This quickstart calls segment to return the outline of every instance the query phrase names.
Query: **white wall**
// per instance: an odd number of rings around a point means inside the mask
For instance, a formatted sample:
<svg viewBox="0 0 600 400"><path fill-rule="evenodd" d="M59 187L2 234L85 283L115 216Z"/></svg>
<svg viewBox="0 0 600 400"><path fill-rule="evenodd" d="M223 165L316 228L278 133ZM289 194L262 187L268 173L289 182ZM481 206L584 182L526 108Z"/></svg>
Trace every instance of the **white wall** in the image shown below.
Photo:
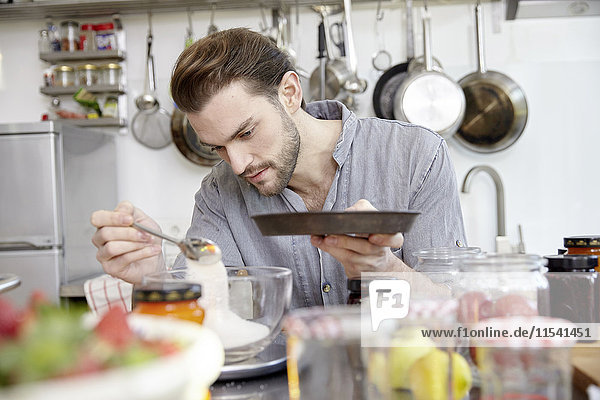
<svg viewBox="0 0 600 400"><path fill-rule="evenodd" d="M516 144L503 152L485 155L473 153L450 141L450 148L460 184L469 168L478 164L488 164L498 170L503 179L506 196L507 233L513 242L517 242L517 224L522 224L528 251L540 254L554 253L561 246L563 236L581 234L600 234L600 212L596 206L600 191L597 156L600 146L600 17L503 21L500 5L485 3L487 67L505 73L521 85L529 102L529 120L524 133ZM193 206L193 197L208 169L189 163L173 145L161 150L146 149L127 134L119 137L119 189L121 199L129 199L158 220L168 233L181 234L187 229ZM47 65L37 57L37 36L43 20L2 22L0 29L0 123L38 120L46 109L49 99L39 93L42 71ZM473 14L471 5L431 6L433 51L451 77L458 79L476 69ZM475 178L469 194L460 194L469 242L488 251L493 250L496 227L494 188L491 179L482 174ZM154 47L160 99L167 109L172 109L167 91L170 72L176 58L183 47L187 18L185 13L154 14ZM369 80L368 91L359 97L359 116L372 116L371 95L379 74L371 67L371 55L376 49L375 24L375 3L355 9L353 15L359 75ZM126 34L129 119L135 111L133 100L142 91L144 70L146 14L122 16ZM295 26L295 48L299 55L299 65L310 72L316 67L316 35L317 15L308 9L301 9L300 26ZM402 8L386 9L383 23L386 47L393 54L393 64L404 62L406 56L405 31ZM243 25L258 30L260 15L259 9L218 12L214 21L221 29ZM207 31L209 13L196 11L193 15L194 31L198 37ZM416 55L422 54L420 24L416 23Z"/></svg>

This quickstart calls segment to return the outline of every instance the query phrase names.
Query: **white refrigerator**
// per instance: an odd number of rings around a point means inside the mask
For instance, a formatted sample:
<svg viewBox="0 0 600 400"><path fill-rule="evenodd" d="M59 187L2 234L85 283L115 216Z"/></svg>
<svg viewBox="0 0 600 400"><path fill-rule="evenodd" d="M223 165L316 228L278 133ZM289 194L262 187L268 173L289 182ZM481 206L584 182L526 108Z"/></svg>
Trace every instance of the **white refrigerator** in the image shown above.
<svg viewBox="0 0 600 400"><path fill-rule="evenodd" d="M90 215L96 209L113 209L117 201L116 153L114 134L87 128L80 128L57 122L45 122L14 124L0 124L0 273L12 273L20 277L22 285L1 295L9 297L20 306L26 304L33 290L42 290L51 301L59 302L60 286L92 276L100 274L102 270L95 257L95 248L90 241L95 230L90 223Z"/></svg>

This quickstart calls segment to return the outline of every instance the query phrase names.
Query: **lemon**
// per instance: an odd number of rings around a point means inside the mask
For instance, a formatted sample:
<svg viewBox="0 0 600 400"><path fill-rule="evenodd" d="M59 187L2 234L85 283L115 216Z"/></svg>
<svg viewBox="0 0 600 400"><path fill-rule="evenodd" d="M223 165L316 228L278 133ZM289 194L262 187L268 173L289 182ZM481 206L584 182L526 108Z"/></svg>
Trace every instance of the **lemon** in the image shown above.
<svg viewBox="0 0 600 400"><path fill-rule="evenodd" d="M392 340L392 348L390 348L388 369L390 385L393 389L401 389L399 388L409 389L409 370L413 363L430 352L435 348L435 344L431 339L416 336L407 338L396 338Z"/></svg>
<svg viewBox="0 0 600 400"><path fill-rule="evenodd" d="M368 369L367 373L369 382L375 385L375 386L380 393L387 393L388 382L386 381L386 377L383 371L386 371L387 366L387 362L386 355L382 352L374 350L370 352L369 356Z"/></svg>
<svg viewBox="0 0 600 400"><path fill-rule="evenodd" d="M438 349L434 349L413 363L409 370L410 389L412 390L415 400L444 400L448 398L448 376L449 354L446 352ZM467 361L459 354L455 352L451 352L452 368L452 397L455 399L462 399L467 393L471 387L472 381L472 375Z"/></svg>

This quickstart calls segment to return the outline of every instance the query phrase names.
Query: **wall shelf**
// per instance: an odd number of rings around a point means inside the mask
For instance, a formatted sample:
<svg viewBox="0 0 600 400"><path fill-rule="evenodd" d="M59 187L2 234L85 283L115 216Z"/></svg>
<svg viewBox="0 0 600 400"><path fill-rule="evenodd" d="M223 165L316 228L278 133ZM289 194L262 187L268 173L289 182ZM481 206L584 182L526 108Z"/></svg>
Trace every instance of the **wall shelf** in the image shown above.
<svg viewBox="0 0 600 400"><path fill-rule="evenodd" d="M57 120L62 123L82 127L126 127L127 123L126 119L122 118L112 118L103 117L95 119L63 119Z"/></svg>
<svg viewBox="0 0 600 400"><path fill-rule="evenodd" d="M57 18L70 18L93 17L116 14L139 14L149 11L157 13L162 12L179 12L205 10L211 10L215 2L218 9L245 9L265 7L270 8L275 8L283 6L294 7L298 6L305 7L313 5L339 5L343 4L342 0L109 0L105 1L93 0L39 0L41 1L24 2L8 4L0 4L0 20L20 20L50 17ZM473 4L475 0L428 0L429 5ZM354 6L373 8L377 7L377 2L372 0L352 0ZM383 0L384 7L404 7L404 0ZM419 6L423 4L423 0L414 0L414 6ZM498 2L502 0L482 0L486 2Z"/></svg>
<svg viewBox="0 0 600 400"><path fill-rule="evenodd" d="M49 63L82 61L91 60L114 60L121 61L125 59L125 52L121 50L97 50L95 51L76 51L72 52L62 51L43 53L39 53L39 58Z"/></svg>
<svg viewBox="0 0 600 400"><path fill-rule="evenodd" d="M124 94L125 90L124 85L120 84L118 85L103 85L85 86L86 90L91 93L103 93ZM54 96L74 94L79 90L80 86L71 86L67 87L41 87L40 92L45 95Z"/></svg>

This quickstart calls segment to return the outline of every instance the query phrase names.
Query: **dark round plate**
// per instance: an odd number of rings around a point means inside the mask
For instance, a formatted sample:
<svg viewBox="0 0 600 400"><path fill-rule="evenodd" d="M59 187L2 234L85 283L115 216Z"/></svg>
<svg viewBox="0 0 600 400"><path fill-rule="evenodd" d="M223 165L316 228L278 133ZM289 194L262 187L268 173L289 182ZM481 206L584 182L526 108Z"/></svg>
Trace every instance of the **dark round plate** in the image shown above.
<svg viewBox="0 0 600 400"><path fill-rule="evenodd" d="M393 212L389 211L353 211L351 212L316 212L269 214L256 215L252 217L264 236L303 235L354 234L391 234L409 231L415 219L420 213L416 211Z"/></svg>

